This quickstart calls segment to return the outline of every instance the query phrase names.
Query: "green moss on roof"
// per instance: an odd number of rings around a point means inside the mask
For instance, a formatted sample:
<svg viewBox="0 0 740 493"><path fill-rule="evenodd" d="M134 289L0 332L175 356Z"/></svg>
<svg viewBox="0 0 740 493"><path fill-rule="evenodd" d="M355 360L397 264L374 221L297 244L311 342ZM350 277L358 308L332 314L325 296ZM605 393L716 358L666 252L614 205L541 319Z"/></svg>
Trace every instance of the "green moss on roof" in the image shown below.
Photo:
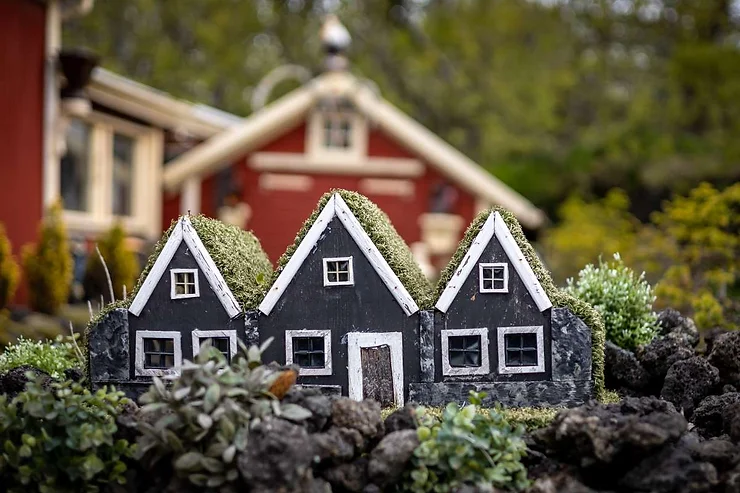
<svg viewBox="0 0 740 493"><path fill-rule="evenodd" d="M531 267L540 283L554 306L568 308L591 328L592 334L592 355L594 384L597 398L602 399L605 391L604 382L604 358L605 330L601 316L591 305L568 294L555 285L548 271L525 236L520 225L514 215L501 207L494 207L478 214L467 229L456 251L448 264L441 273L436 289L436 298L440 296L467 253L473 241L490 215L495 212L499 212Z"/></svg>
<svg viewBox="0 0 740 493"><path fill-rule="evenodd" d="M345 190L338 189L329 191L322 196L316 208L303 225L296 237L294 242L279 259L278 266L273 275L271 286L282 271L333 194L338 193L344 200L363 228L421 310L433 307L432 289L428 280L415 260L408 246L396 231L387 215L377 205L361 194Z"/></svg>
<svg viewBox="0 0 740 493"><path fill-rule="evenodd" d="M202 215L188 217L191 223L237 301L244 310L255 309L262 300L265 282L269 279L272 273L272 266L259 241L253 233ZM133 300L164 247L172 231L180 218L174 221L156 244L134 288L128 295L126 299L117 301L108 305L90 321L88 328L96 323L109 312L117 308L128 308Z"/></svg>

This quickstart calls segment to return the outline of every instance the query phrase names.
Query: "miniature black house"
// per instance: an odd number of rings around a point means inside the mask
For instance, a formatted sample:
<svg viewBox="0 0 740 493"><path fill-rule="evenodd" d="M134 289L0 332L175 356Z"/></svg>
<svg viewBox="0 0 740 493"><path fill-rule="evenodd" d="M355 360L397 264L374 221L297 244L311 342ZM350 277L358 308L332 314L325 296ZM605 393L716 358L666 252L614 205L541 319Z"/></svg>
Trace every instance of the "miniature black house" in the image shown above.
<svg viewBox="0 0 740 493"><path fill-rule="evenodd" d="M591 329L566 308L553 307L541 277L545 276L534 255L513 216L492 209L474 220L444 274L436 304L427 279L384 213L374 204L356 192L336 191L323 195L316 210L284 255L270 283L263 286L258 279L271 277L271 264L252 234L201 216L181 218L167 231L132 296L93 323L89 331L90 377L95 387L112 382L133 397L145 390L153 376L177 373L183 360L195 356L205 338L229 356L235 353L238 339L250 345L274 337L262 358L300 366L298 384L319 388L325 393L378 400L381 404L401 406L408 400L433 405L465 400L469 390L487 391L489 401L518 406L579 404L593 397Z"/></svg>

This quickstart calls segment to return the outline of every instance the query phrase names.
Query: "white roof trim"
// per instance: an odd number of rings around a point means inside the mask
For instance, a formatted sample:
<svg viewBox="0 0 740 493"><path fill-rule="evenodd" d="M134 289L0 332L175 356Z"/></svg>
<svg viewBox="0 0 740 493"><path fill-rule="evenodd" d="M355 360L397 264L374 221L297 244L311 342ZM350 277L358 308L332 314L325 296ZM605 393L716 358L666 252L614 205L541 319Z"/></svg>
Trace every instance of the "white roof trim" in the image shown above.
<svg viewBox="0 0 740 493"><path fill-rule="evenodd" d="M171 190L177 189L189 176L208 174L228 165L230 161L256 149L281 130L298 121L311 109L315 100L323 95L343 95L349 99L375 124L452 180L487 203L500 205L512 211L521 223L530 228L538 228L545 220L545 214L525 198L483 169L455 148L378 95L367 85L348 73L326 73L262 109L235 126L174 159L164 171L164 185Z"/></svg>
<svg viewBox="0 0 740 493"><path fill-rule="evenodd" d="M260 305L259 310L268 316L308 256L314 249L326 228L332 219L337 216L387 287L406 314L410 316L420 309L400 280L395 274L340 195L335 193L329 200L284 268Z"/></svg>
<svg viewBox="0 0 740 493"><path fill-rule="evenodd" d="M480 258L484 250L493 237L497 238L511 263L541 312L551 308L552 304L501 215L497 211L489 216L478 234L473 241L468 251L442 293L435 306L439 311L446 312Z"/></svg>
<svg viewBox="0 0 740 493"><path fill-rule="evenodd" d="M183 216L175 226L161 252L147 276L129 308L129 312L136 316L139 316L169 265L182 241L186 243L206 279L231 319L243 312L241 308L188 218Z"/></svg>

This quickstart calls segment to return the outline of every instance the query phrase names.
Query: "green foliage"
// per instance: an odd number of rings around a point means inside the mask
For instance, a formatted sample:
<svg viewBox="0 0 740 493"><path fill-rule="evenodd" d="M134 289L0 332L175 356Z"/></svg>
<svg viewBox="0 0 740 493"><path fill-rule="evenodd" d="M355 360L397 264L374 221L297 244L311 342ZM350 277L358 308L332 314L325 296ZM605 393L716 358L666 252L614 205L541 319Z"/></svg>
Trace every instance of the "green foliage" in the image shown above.
<svg viewBox="0 0 740 493"><path fill-rule="evenodd" d="M116 224L99 240L98 247L108 269L116 299L123 299L123 285L129 292L133 287L139 270L139 266L135 253L126 246L126 234L121 224ZM91 252L88 258L83 283L86 298L98 299L101 295L109 302L111 302L109 285L104 267L97 252Z"/></svg>
<svg viewBox="0 0 740 493"><path fill-rule="evenodd" d="M18 284L19 276L19 267L13 258L11 245L6 235L5 227L0 222L0 310L5 309L14 296Z"/></svg>
<svg viewBox="0 0 740 493"><path fill-rule="evenodd" d="M62 215L62 205L58 201L48 209L46 217L40 227L38 245L27 245L23 247L21 255L24 270L29 289L29 304L35 310L49 314L56 314L61 306L68 301L72 278L72 260L68 243L67 234Z"/></svg>
<svg viewBox="0 0 740 493"><path fill-rule="evenodd" d="M632 350L651 341L657 333L657 317L652 308L655 297L652 288L645 279L644 273L638 276L625 265L619 254L615 254L613 261L607 263L600 259L597 267L590 263L580 272L577 280L568 279L566 290L574 296L588 303L601 313L604 323L607 339L625 349Z"/></svg>
<svg viewBox="0 0 740 493"><path fill-rule="evenodd" d="M133 448L127 441L114 439L117 428L115 417L118 407L122 402L123 393L102 389L94 393L74 382L54 382L46 389L40 380L28 382L26 389L11 401L4 395L0 395L0 440L3 448L0 452L0 475L3 479L3 491L10 493L69 493L105 491L109 484L125 484L126 459L132 456Z"/></svg>
<svg viewBox="0 0 740 493"><path fill-rule="evenodd" d="M248 349L241 347L241 353L229 364L221 353L206 343L202 348L195 363L185 362L180 376L172 378L171 385L167 386L156 377L149 391L141 397L142 415L139 427L142 434L138 443L138 456L145 467L152 467L157 463L171 463L176 475L194 486L226 491L231 483L239 478L236 458L247 448L249 429L267 417L273 415L297 421L311 417L310 411L293 404L281 404L269 389L280 377L282 372L260 364L261 353L269 341L260 348L253 346Z"/></svg>
<svg viewBox="0 0 740 493"><path fill-rule="evenodd" d="M455 403L448 404L439 420L422 408L417 409L419 424L417 431L420 444L414 452L411 462L412 466L405 474L403 480L403 490L415 493L443 493L455 491L465 484L496 487L511 490L524 490L529 484L526 470L520 460L527 450L522 438L523 430L522 426L512 427L498 409L490 409L486 414L478 411L484 395L471 392L468 405L461 408Z"/></svg>
<svg viewBox="0 0 740 493"><path fill-rule="evenodd" d="M0 373L22 366L28 365L48 373L54 379L64 379L64 371L73 368L80 369L84 368L85 362L77 343L77 338L59 336L53 341L34 341L21 336L17 343L9 343L5 350L0 356Z"/></svg>
<svg viewBox="0 0 740 493"><path fill-rule="evenodd" d="M502 415L507 422L513 426L521 425L528 431L544 427L550 424L560 410L560 408L552 407L513 407L511 408L496 408L493 411ZM442 419L445 408L429 407L424 407L424 413L438 420ZM476 412L486 415L490 412L490 408L482 408L478 407ZM381 413L385 419L394 409L389 410L383 410Z"/></svg>

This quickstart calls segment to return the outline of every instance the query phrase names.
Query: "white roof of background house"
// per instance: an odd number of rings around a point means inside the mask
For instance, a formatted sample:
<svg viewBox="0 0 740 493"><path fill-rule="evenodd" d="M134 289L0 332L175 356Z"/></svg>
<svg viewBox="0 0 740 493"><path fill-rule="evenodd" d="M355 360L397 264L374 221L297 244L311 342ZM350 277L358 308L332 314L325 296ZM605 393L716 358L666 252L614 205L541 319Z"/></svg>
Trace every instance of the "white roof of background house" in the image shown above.
<svg viewBox="0 0 740 493"><path fill-rule="evenodd" d="M489 204L502 206L511 211L524 226L533 229L539 228L546 220L545 214L524 197L485 170L458 150L380 96L366 83L349 73L342 71L323 74L235 124L231 124L211 138L172 160L163 173L164 186L171 191L179 188L185 180L193 176L209 175L227 166L231 161L257 149L305 118L321 97L345 97L375 125L425 161L450 180Z"/></svg>

